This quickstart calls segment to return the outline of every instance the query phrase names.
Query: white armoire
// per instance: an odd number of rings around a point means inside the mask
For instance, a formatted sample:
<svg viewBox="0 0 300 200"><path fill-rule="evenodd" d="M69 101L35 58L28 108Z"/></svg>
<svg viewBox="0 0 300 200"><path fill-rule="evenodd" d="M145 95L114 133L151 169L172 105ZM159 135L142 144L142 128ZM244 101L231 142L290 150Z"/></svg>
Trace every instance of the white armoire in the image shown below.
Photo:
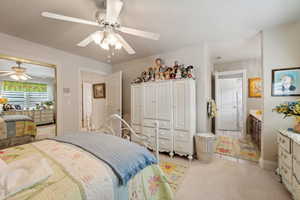
<svg viewBox="0 0 300 200"><path fill-rule="evenodd" d="M187 155L189 159L193 159L194 149L194 144L193 140L196 130L196 102L195 81L192 79L182 79L178 80L171 80L133 84L131 87L131 125L137 133L149 136L148 147L153 149L155 146L155 121L159 120L159 147L161 152L169 152L171 157L175 153L183 156ZM132 138L133 142L136 139Z"/></svg>

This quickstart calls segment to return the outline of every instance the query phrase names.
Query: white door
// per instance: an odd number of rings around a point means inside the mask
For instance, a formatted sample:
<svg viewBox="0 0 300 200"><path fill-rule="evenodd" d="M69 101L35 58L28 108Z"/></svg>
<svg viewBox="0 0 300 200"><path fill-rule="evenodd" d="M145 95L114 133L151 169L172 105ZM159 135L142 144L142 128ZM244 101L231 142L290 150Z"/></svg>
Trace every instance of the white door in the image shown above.
<svg viewBox="0 0 300 200"><path fill-rule="evenodd" d="M145 84L143 90L143 99L144 103L143 104L143 108L144 118L149 119L156 119L156 84L154 83L150 84Z"/></svg>
<svg viewBox="0 0 300 200"><path fill-rule="evenodd" d="M172 115L172 96L171 98L172 93L171 82L169 81L167 82L165 82L157 83L157 105L157 119L162 120L166 120L171 121Z"/></svg>
<svg viewBox="0 0 300 200"><path fill-rule="evenodd" d="M120 71L107 76L106 79L106 116L108 117L113 114L117 114L122 117L122 71ZM121 135L121 122L118 120L113 120L112 125L114 130L117 134Z"/></svg>
<svg viewBox="0 0 300 200"><path fill-rule="evenodd" d="M187 104L191 101L189 99L190 97L188 85L188 82L183 80L184 81L174 81L173 86L173 90L174 100L173 98L174 104L174 129L177 130L189 130L188 124L189 120L189 109L186 109L190 106Z"/></svg>
<svg viewBox="0 0 300 200"><path fill-rule="evenodd" d="M217 95L218 117L217 123L217 128L220 130L230 130L235 131L239 130L239 115L238 111L240 100L241 95L240 93L242 92L240 86L240 79L236 78L227 78L223 79L219 79L218 81L217 90L216 96Z"/></svg>
<svg viewBox="0 0 300 200"><path fill-rule="evenodd" d="M132 86L131 87L131 123L135 125L139 125L141 124L142 106L142 87L139 85L134 85Z"/></svg>
<svg viewBox="0 0 300 200"><path fill-rule="evenodd" d="M91 123L92 111L92 85L91 83L83 82L82 89L83 99L82 97L83 105L82 122L83 120L82 128L90 128L92 121Z"/></svg>

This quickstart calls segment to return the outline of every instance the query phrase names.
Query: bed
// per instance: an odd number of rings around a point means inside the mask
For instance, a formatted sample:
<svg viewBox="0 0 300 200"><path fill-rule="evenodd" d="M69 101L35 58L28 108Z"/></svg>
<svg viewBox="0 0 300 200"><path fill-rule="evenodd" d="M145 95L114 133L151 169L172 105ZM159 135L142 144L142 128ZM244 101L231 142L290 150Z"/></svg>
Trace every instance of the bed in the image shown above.
<svg viewBox="0 0 300 200"><path fill-rule="evenodd" d="M23 145L0 150L0 159L4 164L13 166L16 163L21 163L25 160L32 159L32 162L27 162L28 168L41 168L45 161L49 166L44 168L46 170L40 174L50 174L43 178L36 176L35 181L21 185L20 183L17 190L12 191L5 190L9 200L22 199L32 199L37 200L44 199L67 200L134 200L169 200L173 199L173 194L166 178L157 163L157 159L145 148L114 135L110 135L102 133L76 133L68 134L54 138ZM0 200L1 198L1 170L1 162L0 165ZM2 185L9 185L6 180L2 178ZM5 196L2 191L2 198ZM22 169L25 168L23 164Z"/></svg>
<svg viewBox="0 0 300 200"><path fill-rule="evenodd" d="M33 120L29 117L24 115L0 115L0 148L4 148L13 145L15 145L27 143L33 140L36 135L37 132L36 125Z"/></svg>

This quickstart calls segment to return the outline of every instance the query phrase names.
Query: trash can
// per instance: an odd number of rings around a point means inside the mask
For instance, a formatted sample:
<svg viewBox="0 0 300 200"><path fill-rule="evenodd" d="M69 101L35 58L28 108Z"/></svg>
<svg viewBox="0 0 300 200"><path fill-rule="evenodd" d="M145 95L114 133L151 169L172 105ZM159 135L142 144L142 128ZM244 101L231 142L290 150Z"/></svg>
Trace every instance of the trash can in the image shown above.
<svg viewBox="0 0 300 200"><path fill-rule="evenodd" d="M199 160L207 163L211 162L214 156L215 146L216 137L214 134L210 133L197 133L195 137L196 148L197 158Z"/></svg>

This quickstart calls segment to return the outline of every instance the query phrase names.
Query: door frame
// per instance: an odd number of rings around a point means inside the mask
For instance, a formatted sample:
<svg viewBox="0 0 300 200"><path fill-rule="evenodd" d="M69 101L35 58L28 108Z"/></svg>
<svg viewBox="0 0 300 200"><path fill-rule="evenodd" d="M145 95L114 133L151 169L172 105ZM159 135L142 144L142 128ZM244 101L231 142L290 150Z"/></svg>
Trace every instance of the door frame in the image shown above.
<svg viewBox="0 0 300 200"><path fill-rule="evenodd" d="M83 116L83 82L81 74L81 72L89 72L96 73L100 75L105 76L109 75L109 73L98 70L91 69L89 68L79 67L78 70L78 92L78 101L81 102L79 107L78 118L78 130L82 130Z"/></svg>
<svg viewBox="0 0 300 200"><path fill-rule="evenodd" d="M246 126L247 116L247 96L248 92L247 81L247 70L233 70L233 71L215 72L214 71L215 81L215 100L218 108L219 97L218 92L219 94L219 87L218 89L219 81L219 76L222 75L229 75L242 74L243 80L243 102L242 100L243 106L243 121L242 136L245 137L247 133L246 130L247 130ZM215 131L219 130L218 129L218 118L216 115L215 120Z"/></svg>

